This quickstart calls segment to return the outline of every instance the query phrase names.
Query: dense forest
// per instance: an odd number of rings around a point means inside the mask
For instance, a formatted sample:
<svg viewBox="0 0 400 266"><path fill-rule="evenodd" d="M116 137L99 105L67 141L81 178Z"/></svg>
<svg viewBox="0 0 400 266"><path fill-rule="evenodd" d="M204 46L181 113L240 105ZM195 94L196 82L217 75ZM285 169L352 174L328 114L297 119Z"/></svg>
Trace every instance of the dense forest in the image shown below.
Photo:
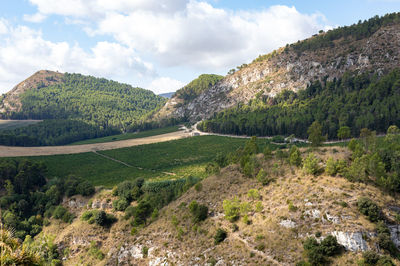
<svg viewBox="0 0 400 266"><path fill-rule="evenodd" d="M1 195L0 200L0 206L2 210L1 221L6 227L15 229L14 235L20 239L24 239L26 235L34 236L41 232L43 225L48 224L48 218L52 217L62 220L69 223L73 218L72 214L68 213L65 208L59 206L63 196L72 196L78 194L86 196L90 195L94 193L94 188L91 184L76 177L72 176L64 178L54 178L47 180L47 169L44 164L25 160L15 161L17 160L3 159L0 162L0 187L5 189Z"/></svg>
<svg viewBox="0 0 400 266"><path fill-rule="evenodd" d="M111 127L102 130L99 126L86 123L82 121L74 120L65 120L53 119L51 120L45 120L36 124L30 125L26 127L17 128L12 130L6 130L0 131L0 145L17 146L35 146L58 145L63 145L82 140L107 136L120 133L119 129Z"/></svg>
<svg viewBox="0 0 400 266"><path fill-rule="evenodd" d="M147 113L165 102L164 98L155 95L153 92L102 78L98 78L76 74L70 74L66 73L63 78L63 82L48 86L44 86L39 83L37 87L30 90L21 95L22 109L18 112L9 114L7 118L14 119L69 119L80 120L93 125L97 125L104 129L111 127L119 128L123 131L130 125L141 118Z"/></svg>
<svg viewBox="0 0 400 266"><path fill-rule="evenodd" d="M260 93L247 104L239 104L233 108L222 111L209 120L203 121L197 127L203 131L244 135L272 136L277 135L289 135L293 134L297 137L306 138L308 127L315 121L319 121L324 135L331 139L337 138L337 134L340 127L345 126L351 127L351 136L358 136L362 128L369 128L383 133L391 125L399 126L400 108L400 71L398 69L380 77L376 75L345 73L341 79L321 82L317 81L297 93L290 91L284 91L272 99Z"/></svg>

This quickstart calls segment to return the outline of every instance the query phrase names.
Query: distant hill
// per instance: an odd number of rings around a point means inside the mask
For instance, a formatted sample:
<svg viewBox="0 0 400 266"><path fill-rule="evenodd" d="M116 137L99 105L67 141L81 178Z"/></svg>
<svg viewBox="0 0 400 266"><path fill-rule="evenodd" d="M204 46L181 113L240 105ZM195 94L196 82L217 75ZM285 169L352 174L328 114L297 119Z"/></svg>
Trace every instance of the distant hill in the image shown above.
<svg viewBox="0 0 400 266"><path fill-rule="evenodd" d="M166 93L158 94L158 96L159 96L170 99L174 94L176 92L170 92Z"/></svg>
<svg viewBox="0 0 400 266"><path fill-rule="evenodd" d="M150 112L163 105L166 99L150 91L106 79L78 74L61 73L46 70L42 70L20 83L0 99L0 118L7 119L36 119L45 121L26 127L2 131L0 135L0 144L5 145L27 146L50 145L61 145L87 139L106 136L128 131L133 124L141 120Z"/></svg>
<svg viewBox="0 0 400 266"><path fill-rule="evenodd" d="M67 73L63 74L56 72L43 70L36 73L24 81L20 83L4 96L0 105L0 114L2 118L23 119L69 119L80 120L93 125L98 125L104 128L112 126L120 129L124 129L134 122L140 119L147 113L165 102L165 99L156 95L151 91L133 87L129 85L120 83L102 78Z"/></svg>
<svg viewBox="0 0 400 266"><path fill-rule="evenodd" d="M155 117L160 120L171 119L194 122L206 119L211 119L210 123L201 129L208 131L255 135L297 134L306 135L306 129L315 120L321 121L324 133L334 138L337 128L343 125L354 126L353 134L357 134L360 128L367 127L380 131L386 129L389 124L398 123L399 105L395 103L397 98L397 74L393 73L382 82L378 95L374 95L376 82L400 66L399 62L400 54L398 47L400 40L400 13L394 13L380 17L376 16L363 22L320 33L308 39L286 46L266 55L262 55L249 64L244 64L230 71L228 75L191 98L189 103L183 104L178 93L168 101ZM384 87L385 82L389 82L394 89ZM218 113L224 110L228 110L223 113Z"/></svg>

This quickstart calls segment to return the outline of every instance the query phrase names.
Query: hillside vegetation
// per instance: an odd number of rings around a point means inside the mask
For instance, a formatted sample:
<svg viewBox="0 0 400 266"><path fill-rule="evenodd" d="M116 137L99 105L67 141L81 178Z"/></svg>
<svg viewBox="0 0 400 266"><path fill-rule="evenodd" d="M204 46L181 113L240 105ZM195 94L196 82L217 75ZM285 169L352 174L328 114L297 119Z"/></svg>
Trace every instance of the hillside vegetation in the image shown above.
<svg viewBox="0 0 400 266"><path fill-rule="evenodd" d="M127 128L132 122L137 120L149 111L154 109L160 104L164 102L163 98L155 95L150 91L138 88L101 78L66 73L62 77L62 81L57 83L46 86L40 83L19 95L22 106L19 110L4 114L5 117L16 119L77 119L106 128L113 126L119 128Z"/></svg>
<svg viewBox="0 0 400 266"><path fill-rule="evenodd" d="M0 140L2 145L34 146L41 145L61 145L81 140L106 136L128 131L132 125L158 106L164 104L165 99L156 95L150 91L109 80L76 74L64 74L48 71L40 71L17 86L11 91L5 95L0 104L2 110L1 117L9 119L34 119L49 120L28 127L0 132Z"/></svg>
<svg viewBox="0 0 400 266"><path fill-rule="evenodd" d="M295 134L299 137L306 135L304 129L315 120L324 122L324 130L330 138L335 137L337 128L345 125L352 126L352 134L356 136L361 128L366 127L383 132L390 123L399 123L393 119L398 113L398 106L391 103L391 96L397 94L396 85L400 53L396 45L399 41L400 21L398 12L379 17L377 16L365 21L349 26L339 28L320 33L310 38L276 50L269 54L262 55L249 64L244 64L232 70L220 81L202 92L187 105L181 105L179 97L172 97L158 114L160 119L165 118L194 122L202 120L218 118L205 130L253 135ZM372 94L376 86L379 92L378 103L374 101ZM356 109L347 116L342 108L346 110L353 109L352 104ZM384 82L391 83L392 88L387 88ZM283 112L283 117L277 116ZM372 110L369 105L374 106Z"/></svg>
<svg viewBox="0 0 400 266"><path fill-rule="evenodd" d="M308 127L315 121L319 121L325 134L331 139L336 139L339 128L345 126L350 127L352 136L358 136L362 128L370 128L382 133L392 124L400 125L400 70L396 69L388 74L381 76L375 75L346 73L342 78L331 81L326 80L322 82L317 81L297 93L285 90L273 98L259 94L247 104L238 105L233 108L225 110L215 115L212 119L204 121L197 126L200 130L227 134L268 136L293 134L297 137L306 138Z"/></svg>
<svg viewBox="0 0 400 266"><path fill-rule="evenodd" d="M196 263L204 264L289 265L385 265L398 264L399 240L397 233L400 222L398 208L399 161L396 157L400 147L400 130L393 125L385 138L377 139L373 132L363 130L362 139L350 141L349 148L336 147L322 148L298 148L293 145L288 149L273 150L271 145L260 146L256 137L246 141L244 145L230 153L224 152L215 156L209 176L201 181L196 175L177 179L148 181L140 179L122 182L110 190L98 191L92 198L77 196L64 200L63 206L74 218L66 223L58 218L60 210L56 211L43 228L38 240L50 235L57 235L52 241L64 249L67 265L83 263L94 265L136 264L141 265L168 263L190 265Z"/></svg>

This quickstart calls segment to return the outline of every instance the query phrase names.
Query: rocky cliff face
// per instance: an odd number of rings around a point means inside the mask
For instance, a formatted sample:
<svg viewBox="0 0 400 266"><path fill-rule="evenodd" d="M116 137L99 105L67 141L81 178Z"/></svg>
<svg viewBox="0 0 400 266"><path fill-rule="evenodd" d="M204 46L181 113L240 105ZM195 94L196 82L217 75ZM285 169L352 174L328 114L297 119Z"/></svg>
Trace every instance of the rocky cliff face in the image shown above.
<svg viewBox="0 0 400 266"><path fill-rule="evenodd" d="M182 106L180 99L174 97L168 101L158 114L158 118L173 117L177 118L188 117L192 122L211 117L214 113L233 106L240 102L246 103L258 93L272 97L284 90L297 91L306 88L307 85L316 80L340 78L346 71L357 72L370 72L381 74L399 66L400 49L398 49L400 42L400 24L381 28L368 38L357 40L351 37L334 41L332 47L309 50L300 53L291 47L286 49L282 48L267 56L262 60L257 60L233 74L227 76L218 83L202 93L188 104Z"/></svg>
<svg viewBox="0 0 400 266"><path fill-rule="evenodd" d="M20 111L22 106L20 96L25 92L33 88L37 88L39 86L45 87L53 84L62 82L62 77L65 76L61 73L47 70L41 70L36 73L20 83L13 88L12 90L5 94L5 96L2 102L0 102L0 114L5 113L16 112Z"/></svg>

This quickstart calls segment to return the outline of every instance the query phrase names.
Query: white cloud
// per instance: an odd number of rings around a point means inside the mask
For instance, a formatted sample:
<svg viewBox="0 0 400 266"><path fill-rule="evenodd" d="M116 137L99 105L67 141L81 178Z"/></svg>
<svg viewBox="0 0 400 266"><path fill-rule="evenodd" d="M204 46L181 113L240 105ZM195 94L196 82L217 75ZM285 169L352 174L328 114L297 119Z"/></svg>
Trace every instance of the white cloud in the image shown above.
<svg viewBox="0 0 400 266"><path fill-rule="evenodd" d="M88 52L84 51L78 44L72 46L65 42L52 42L44 40L40 31L36 31L24 26L7 27L8 34L0 35L0 92L5 92L24 79L29 75L41 69L58 70L62 72L75 72L109 78L124 80L134 83L134 81L144 77L152 77L156 76L155 72L152 65L141 60L136 54L133 49L117 43L105 42L99 42ZM0 31L2 25L0 20Z"/></svg>
<svg viewBox="0 0 400 266"><path fill-rule="evenodd" d="M8 22L5 20L0 18L0 35L3 34L9 33L8 32Z"/></svg>
<svg viewBox="0 0 400 266"><path fill-rule="evenodd" d="M128 14L110 13L98 22L97 34L110 34L118 41L136 49L142 53L150 53L165 66L177 66L182 65L202 68L206 67L217 70L241 63L291 42L307 37L324 27L321 23L323 16L319 14L307 15L302 14L293 7L281 6L274 6L266 10L246 12L232 12L215 8L205 2L189 1L184 12L178 12L171 14L160 14L153 12L139 10Z"/></svg>
<svg viewBox="0 0 400 266"><path fill-rule="evenodd" d="M26 14L23 16L23 19L26 21L34 23L39 23L46 19L46 15L44 15L41 13L36 13L32 15Z"/></svg>
<svg viewBox="0 0 400 266"><path fill-rule="evenodd" d="M160 87L168 89L178 85L177 79L183 78L179 71L184 69L185 75L197 76L201 72L223 73L229 69L253 59L260 54L264 54L285 45L310 36L320 30L328 27L323 15L318 13L312 14L302 14L294 7L278 5L265 9L249 11L239 11L217 8L201 0L57 0L28 0L37 7L37 16L59 15L65 17L65 23L72 23L82 28L89 37L103 38L111 36L116 43L99 43L88 53L83 51L78 44L72 47L67 44L51 43L45 47L53 45L57 49L65 49L64 54L55 52L56 66L71 69L75 72L92 73L114 78L122 78L125 82L132 80L130 71L134 69L141 75L151 75L156 76L155 71L161 69L176 69L176 77L163 77L153 81L152 88ZM152 65L142 62L141 57L151 61Z"/></svg>
<svg viewBox="0 0 400 266"><path fill-rule="evenodd" d="M185 86L185 83L182 82L168 77L162 77L155 79L146 87L151 90L157 94L172 92L173 92Z"/></svg>

